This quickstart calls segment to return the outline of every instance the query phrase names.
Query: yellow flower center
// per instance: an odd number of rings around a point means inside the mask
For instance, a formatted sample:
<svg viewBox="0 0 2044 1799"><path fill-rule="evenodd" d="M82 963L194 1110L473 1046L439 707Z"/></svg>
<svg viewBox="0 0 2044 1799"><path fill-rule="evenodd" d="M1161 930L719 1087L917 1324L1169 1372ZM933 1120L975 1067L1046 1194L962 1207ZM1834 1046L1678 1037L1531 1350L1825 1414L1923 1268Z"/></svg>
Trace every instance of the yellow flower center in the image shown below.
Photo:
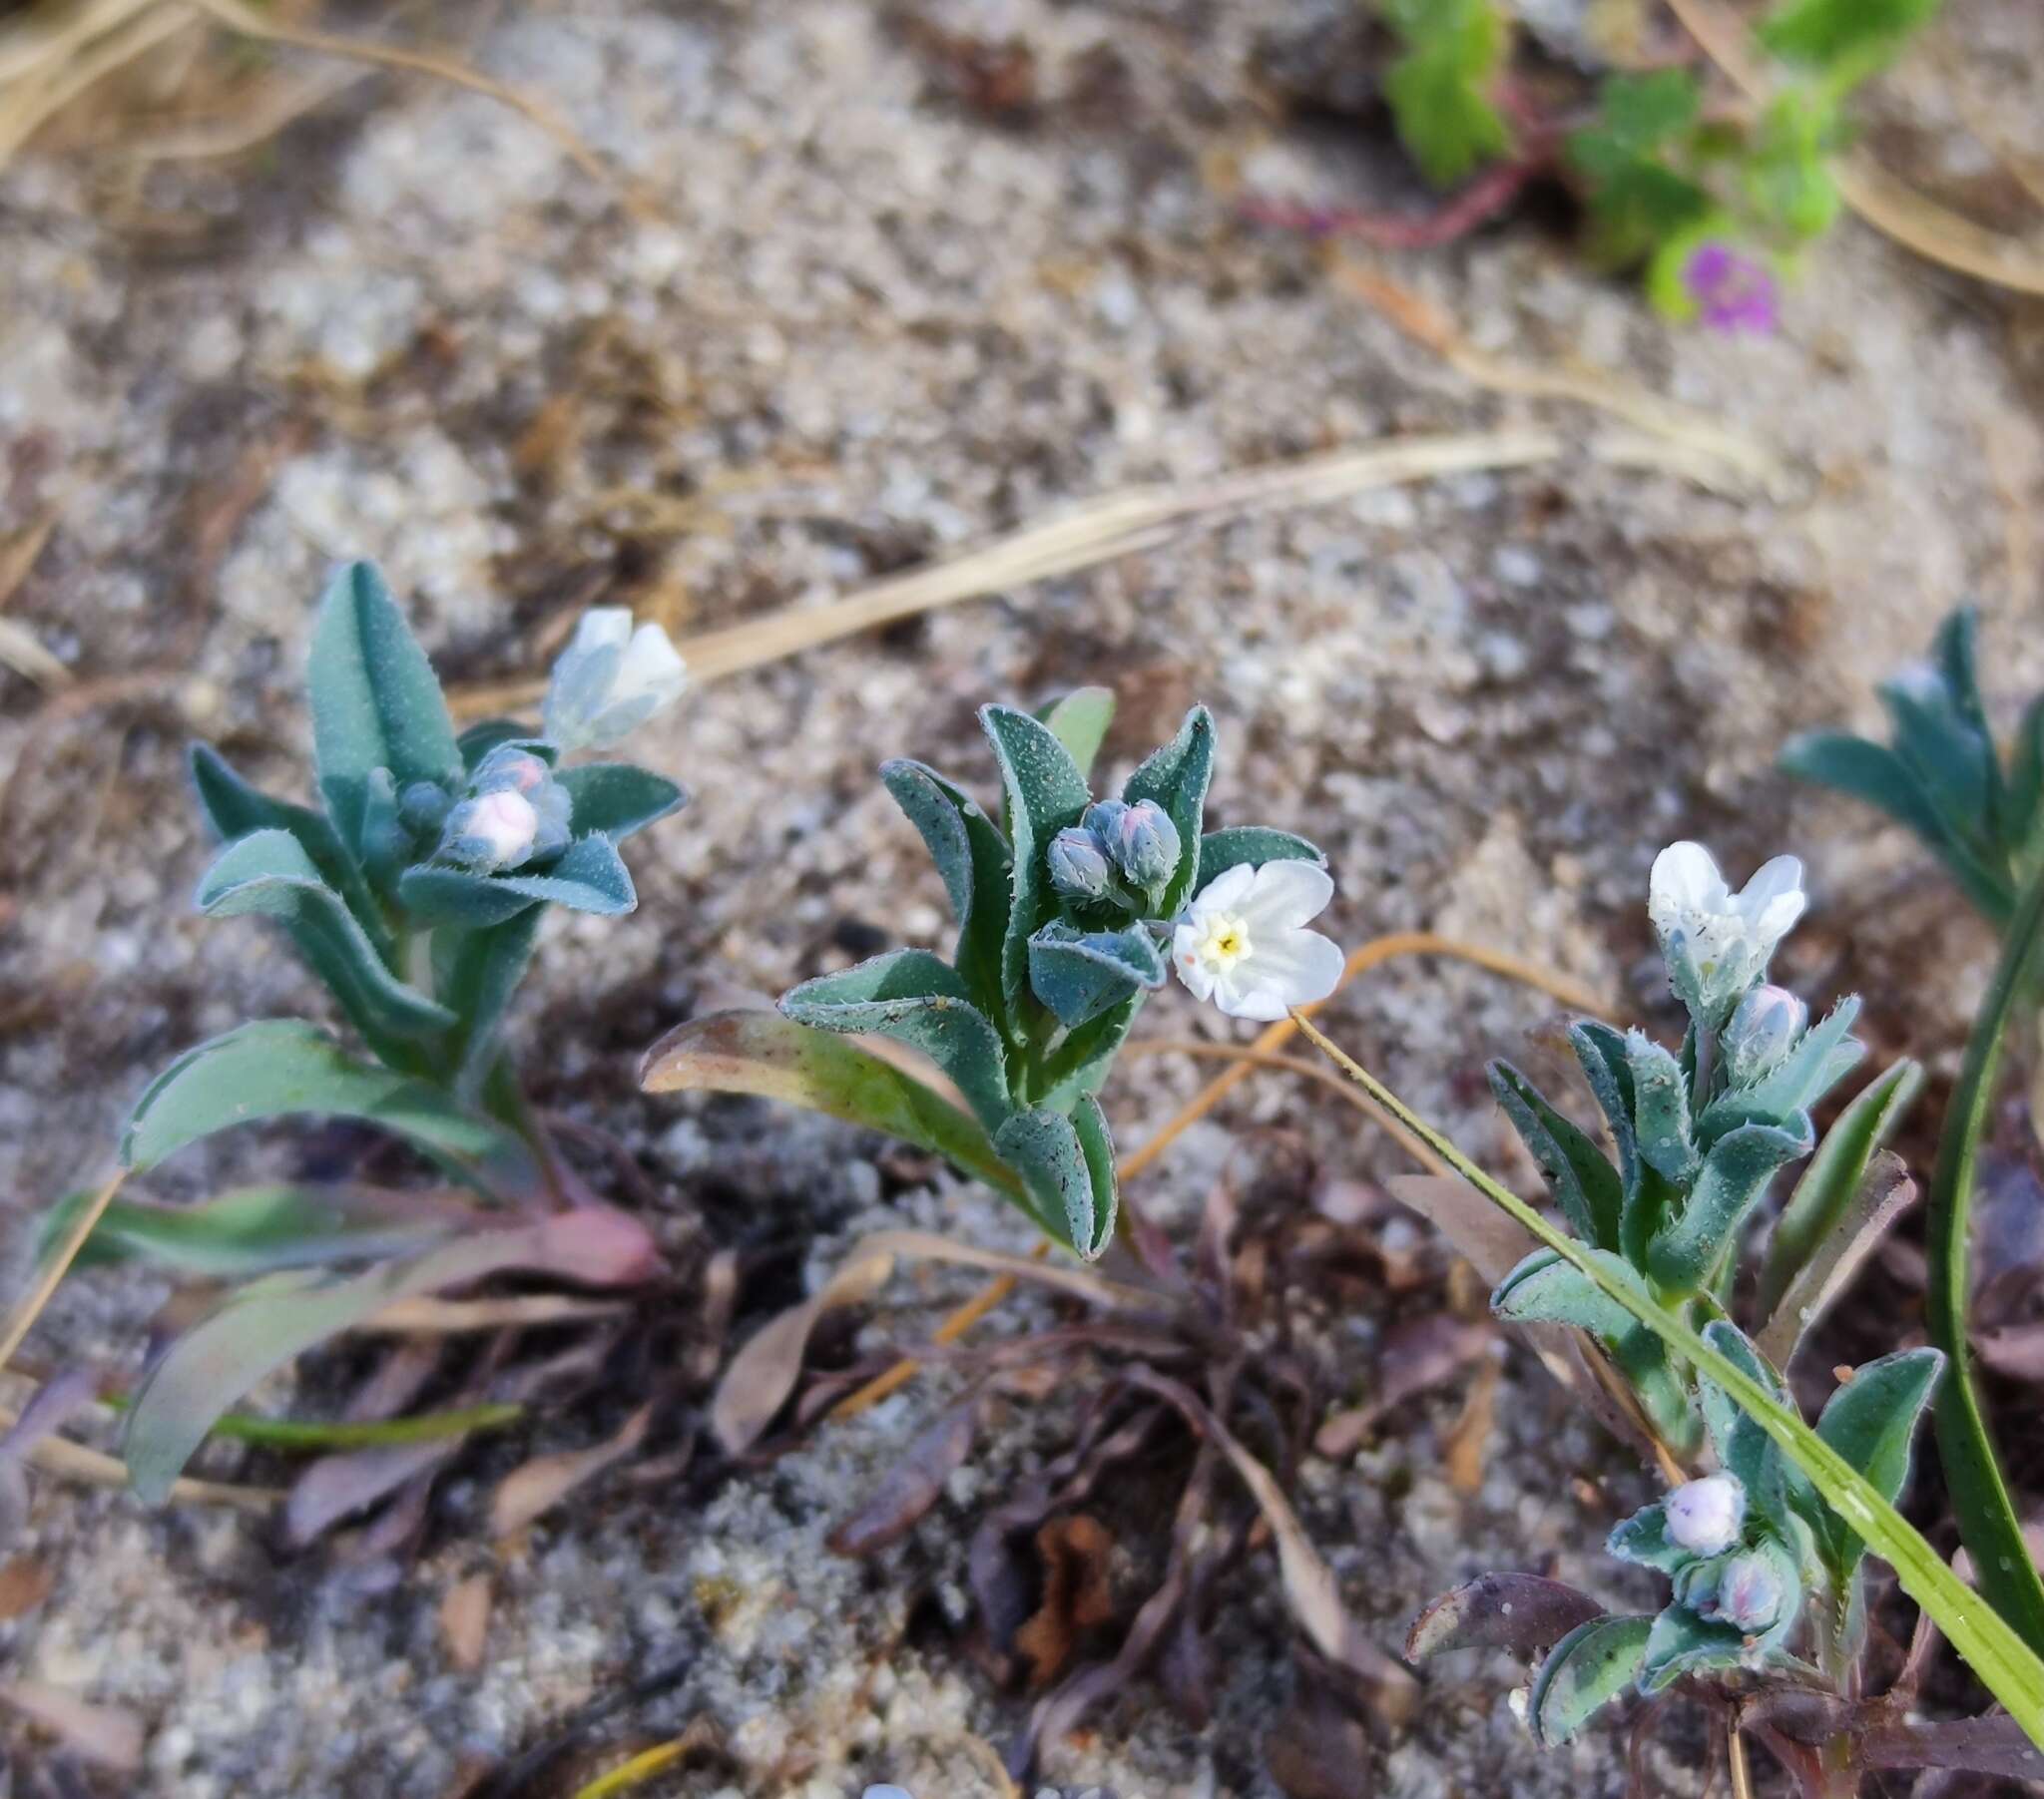
<svg viewBox="0 0 2044 1799"><path fill-rule="evenodd" d="M1246 922L1240 916L1217 916L1208 922L1206 937L1199 947L1199 960L1220 972L1228 970L1249 953L1250 943Z"/></svg>

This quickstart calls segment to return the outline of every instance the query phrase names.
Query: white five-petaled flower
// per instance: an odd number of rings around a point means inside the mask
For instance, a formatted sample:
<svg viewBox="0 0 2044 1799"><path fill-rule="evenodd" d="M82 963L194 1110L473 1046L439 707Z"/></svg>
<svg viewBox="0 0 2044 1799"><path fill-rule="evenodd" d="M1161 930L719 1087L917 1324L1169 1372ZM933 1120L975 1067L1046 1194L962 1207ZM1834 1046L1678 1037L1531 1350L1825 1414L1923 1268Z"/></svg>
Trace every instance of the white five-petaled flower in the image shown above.
<svg viewBox="0 0 2044 1799"><path fill-rule="evenodd" d="M633 629L631 612L624 608L593 608L581 617L575 636L556 661L544 706L543 723L547 736L562 748L601 747L615 743L679 696L686 684L686 665L661 626L649 622Z"/></svg>
<svg viewBox="0 0 2044 1799"><path fill-rule="evenodd" d="M1746 1509L1745 1489L1735 1477L1715 1475L1687 1482L1670 1493L1664 1504L1667 1537L1682 1549L1702 1558L1723 1555L1738 1541L1744 1526Z"/></svg>
<svg viewBox="0 0 2044 1799"><path fill-rule="evenodd" d="M1764 974L1776 948L1800 917L1806 905L1799 858L1778 855L1763 865L1738 894L1733 893L1710 853L1697 843L1682 840L1668 847L1656 858L1650 880L1649 913L1678 995L1713 1027L1723 1022L1726 1011Z"/></svg>
<svg viewBox="0 0 2044 1799"><path fill-rule="evenodd" d="M1321 934L1303 928L1332 899L1333 882L1323 869L1302 860L1278 860L1254 869L1247 863L1227 869L1194 898L1174 930L1173 959L1183 983L1203 1000L1210 1000L1230 1016L1268 1023L1283 1019L1291 1008L1323 1000L1338 984L1345 961L1338 946Z"/></svg>

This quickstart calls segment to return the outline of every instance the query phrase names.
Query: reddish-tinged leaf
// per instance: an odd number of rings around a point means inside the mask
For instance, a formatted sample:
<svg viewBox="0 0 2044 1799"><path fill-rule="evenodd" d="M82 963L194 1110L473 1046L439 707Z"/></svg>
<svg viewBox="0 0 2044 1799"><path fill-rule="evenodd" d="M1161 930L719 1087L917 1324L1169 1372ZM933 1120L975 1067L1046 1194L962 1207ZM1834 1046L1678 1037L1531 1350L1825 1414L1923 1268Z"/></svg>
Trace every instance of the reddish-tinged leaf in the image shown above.
<svg viewBox="0 0 2044 1799"><path fill-rule="evenodd" d="M13 1557L0 1567L0 1623L9 1622L42 1604L54 1589L54 1577L44 1564L26 1555Z"/></svg>
<svg viewBox="0 0 2044 1799"><path fill-rule="evenodd" d="M1528 1573L1487 1574L1456 1587L1430 1602L1413 1622L1404 1647L1405 1659L1417 1662L1437 1654L1465 1648L1503 1648L1526 1658L1556 1643L1571 1630L1604 1612L1604 1607L1588 1595L1564 1583Z"/></svg>
<svg viewBox="0 0 2044 1799"><path fill-rule="evenodd" d="M491 1504L490 1530L494 1537L510 1536L536 1520L581 1486L639 1449L651 1424L655 1408L651 1402L635 1411L616 1435L604 1443L582 1450L538 1457L512 1472L497 1488Z"/></svg>
<svg viewBox="0 0 2044 1799"><path fill-rule="evenodd" d="M452 1457L467 1439L457 1437L346 1452L322 1457L308 1466L291 1486L285 1507L285 1539L298 1548L309 1545L342 1519L366 1509Z"/></svg>
<svg viewBox="0 0 2044 1799"><path fill-rule="evenodd" d="M873 1554L907 1534L938 1500L947 1481L969 1454L979 1426L980 1404L976 1395L948 1409L912 1441L864 1505L830 1534L826 1546L838 1556L857 1557Z"/></svg>

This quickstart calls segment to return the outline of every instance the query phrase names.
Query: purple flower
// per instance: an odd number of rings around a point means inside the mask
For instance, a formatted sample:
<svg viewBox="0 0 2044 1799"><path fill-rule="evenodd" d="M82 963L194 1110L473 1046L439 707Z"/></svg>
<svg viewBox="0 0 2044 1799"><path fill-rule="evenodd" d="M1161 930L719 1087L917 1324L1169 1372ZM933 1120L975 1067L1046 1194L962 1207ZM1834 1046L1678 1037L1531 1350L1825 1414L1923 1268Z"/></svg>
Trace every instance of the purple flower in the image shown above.
<svg viewBox="0 0 2044 1799"><path fill-rule="evenodd" d="M1699 245L1683 264L1682 281L1706 326L1730 336L1742 332L1770 334L1779 326L1779 294L1775 277L1765 264L1717 239Z"/></svg>

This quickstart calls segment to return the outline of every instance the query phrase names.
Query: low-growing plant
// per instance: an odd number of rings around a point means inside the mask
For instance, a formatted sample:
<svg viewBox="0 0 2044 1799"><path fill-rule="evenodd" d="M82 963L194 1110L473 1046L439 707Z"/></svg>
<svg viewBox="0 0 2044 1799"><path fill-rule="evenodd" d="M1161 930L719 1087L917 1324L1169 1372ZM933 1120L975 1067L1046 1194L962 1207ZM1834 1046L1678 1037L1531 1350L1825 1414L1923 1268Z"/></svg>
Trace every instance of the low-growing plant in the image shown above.
<svg viewBox="0 0 2044 1799"><path fill-rule="evenodd" d="M180 1205L82 1192L54 1207L45 1225L46 1254L57 1251L104 1205L78 1251L80 1265L143 1261L185 1280L229 1285L228 1298L169 1344L129 1403L123 1451L137 1490L159 1499L227 1408L265 1374L395 1303L512 1270L602 1287L640 1283L659 1265L655 1244L638 1220L596 1201L564 1164L521 1088L503 1042L503 1023L551 905L612 917L637 904L618 844L684 803L675 783L630 763L566 758L616 741L681 691L683 666L663 633L613 609L589 612L555 667L539 727L497 718L456 733L439 681L376 571L357 562L334 577L315 619L308 680L320 804L312 807L257 791L206 744L191 752L198 800L224 846L198 887L202 913L268 918L328 994L359 1048L308 1020L250 1021L181 1055L141 1096L120 1138L121 1168L139 1175L227 1127L293 1115L360 1121L372 1130L346 1152L351 1178L262 1184ZM361 1169L393 1140L418 1153L445 1178L432 1189L372 1181ZM307 1426L308 1446L332 1445Z"/></svg>
<svg viewBox="0 0 2044 1799"><path fill-rule="evenodd" d="M1935 12L1938 0L1782 0L1758 22L1746 48L1766 81L1767 94L1750 107L1720 105L1697 73L1681 65L1604 76L1587 120L1538 119L1510 80L1514 25L1502 0L1384 0L1384 13L1402 46L1384 86L1400 138L1429 182L1451 188L1494 166L1554 171L1579 192L1587 218L1586 248L1595 261L1613 269L1644 268L1649 294L1664 311L1729 331L1770 329L1776 320L1777 278L1836 220L1841 204L1829 163L1850 141L1849 101L1860 84L1891 62Z"/></svg>
<svg viewBox="0 0 2044 1799"><path fill-rule="evenodd" d="M1195 706L1176 735L1136 767L1115 798L1095 800L1089 774L1113 714L1112 694L1085 688L1035 713L991 704L979 716L1003 777L999 822L953 782L918 761L888 761L880 777L923 838L944 882L959 928L951 960L922 949L901 949L799 985L781 1000L778 1019L741 1012L690 1023L650 1052L644 1078L653 1090L706 1086L772 1094L932 1148L1005 1192L1052 1238L1090 1260L1113 1240L1118 1201L1113 1142L1098 1097L1141 1006L1175 964L1188 986L1235 1016L1270 1020L1329 992L1341 973L1340 951L1305 925L1332 897L1320 852L1299 836L1259 826L1204 830L1215 751L1212 714ZM954 1108L899 1068L821 1034L870 1034L895 1039L928 1058L964 1102Z"/></svg>

